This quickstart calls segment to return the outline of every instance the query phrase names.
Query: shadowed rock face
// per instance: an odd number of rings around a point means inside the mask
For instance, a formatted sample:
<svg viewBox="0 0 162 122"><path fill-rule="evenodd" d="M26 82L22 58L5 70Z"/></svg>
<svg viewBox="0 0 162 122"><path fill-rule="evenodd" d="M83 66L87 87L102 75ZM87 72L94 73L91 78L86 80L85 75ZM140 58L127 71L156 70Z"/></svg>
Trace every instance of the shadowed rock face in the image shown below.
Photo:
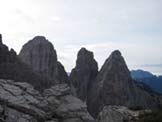
<svg viewBox="0 0 162 122"><path fill-rule="evenodd" d="M66 73L62 64L57 61L57 56L56 51L53 46L45 37L41 36L37 36L31 40L23 46L22 50L20 52L19 56L22 61L29 66L35 71L51 79L51 81L52 79L54 84L59 83L68 83L68 77Z"/></svg>
<svg viewBox="0 0 162 122"><path fill-rule="evenodd" d="M98 75L91 89L90 90L90 94L89 94L87 103L89 112L95 117L97 117L98 113L102 110L103 106L108 105L116 105L135 106L140 106L145 108L148 107L158 107L159 103L158 104L158 100L156 100L156 96L152 95L152 96L147 92L144 90L136 86L136 85L132 79L129 71L123 57L122 57L121 53L118 50L113 52L110 56L105 62Z"/></svg>
<svg viewBox="0 0 162 122"><path fill-rule="evenodd" d="M82 48L78 53L76 64L76 66L72 71L70 75L70 80L75 89L75 91L77 95L81 100L86 101L88 92L89 92L90 87L91 87L93 82L96 77L98 72L98 68L97 63L94 58L93 53L89 51L84 48Z"/></svg>

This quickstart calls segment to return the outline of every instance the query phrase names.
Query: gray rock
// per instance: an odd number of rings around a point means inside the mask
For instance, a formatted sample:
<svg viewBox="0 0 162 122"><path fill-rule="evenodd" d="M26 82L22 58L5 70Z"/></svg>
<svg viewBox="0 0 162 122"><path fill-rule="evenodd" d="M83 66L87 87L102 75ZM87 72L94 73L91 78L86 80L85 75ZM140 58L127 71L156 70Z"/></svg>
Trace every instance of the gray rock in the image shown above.
<svg viewBox="0 0 162 122"><path fill-rule="evenodd" d="M44 96L48 97L53 96L57 97L60 96L64 96L68 94L70 94L70 87L66 84L59 84L54 86L53 86L50 88L45 90L44 92Z"/></svg>
<svg viewBox="0 0 162 122"><path fill-rule="evenodd" d="M30 85L28 83L18 82L14 82L10 80L6 80L0 79L0 121L5 122L51 122L79 120L82 122L94 122L94 120L90 115L87 110L86 104L84 103L79 99L71 95L71 93L70 89L67 84L59 84L52 87L44 91L42 95L37 91Z"/></svg>
<svg viewBox="0 0 162 122"><path fill-rule="evenodd" d="M45 37L41 36L37 36L31 40L23 46L22 50L20 52L19 56L22 61L29 66L35 71L48 78L52 80L53 80L53 84L62 83L68 83L68 77L66 73L62 64L57 61L57 56L56 51L53 46L51 42L48 41Z"/></svg>
<svg viewBox="0 0 162 122"><path fill-rule="evenodd" d="M31 116L20 112L10 108L6 108L5 110L6 114L6 117L5 122L39 122Z"/></svg>
<svg viewBox="0 0 162 122"><path fill-rule="evenodd" d="M78 53L77 57L76 66L72 71L70 75L70 81L72 82L72 86L73 86L75 91L77 95L81 100L86 101L88 92L89 92L90 87L91 87L93 82L96 77L98 72L98 68L97 63L94 58L93 54L94 53L89 51L84 48L82 48Z"/></svg>
<svg viewBox="0 0 162 122"><path fill-rule="evenodd" d="M0 38L0 78L3 79L10 79L15 81L16 82L27 82L31 84L38 90L44 90L46 88L52 87L51 86L53 82L45 77L44 77L38 73L37 73L30 68L30 67L23 63L22 62L18 57L16 53L12 48L10 51L6 45L2 43L2 35Z"/></svg>
<svg viewBox="0 0 162 122"><path fill-rule="evenodd" d="M9 122L18 122L18 120L26 122L26 121L31 119L32 121L33 122L37 121L35 120L40 120L44 119L46 115L45 111L44 111L38 107L40 102L44 99L43 98L36 90L34 90L32 86L26 83L16 83L12 81L8 80L2 80L1 78L0 83L0 103L4 106L6 106L4 110L6 114L6 121ZM25 86L29 86L25 88L24 88ZM22 85L22 84L24 84L23 88Z"/></svg>
<svg viewBox="0 0 162 122"><path fill-rule="evenodd" d="M44 95L46 100L48 101L48 105L47 105L52 112L49 114L54 114L58 116L60 117L58 118L62 118L63 121L67 122L71 120L72 121L76 120L86 122L94 122L94 120L90 115L87 110L86 104L84 103L79 99L71 95L70 90L70 88L65 84L61 84L54 86L44 91Z"/></svg>
<svg viewBox="0 0 162 122"><path fill-rule="evenodd" d="M105 106L101 112L100 112L98 120L100 122L138 122L139 118L141 112L145 110L137 111L133 111L128 109L127 107L123 106Z"/></svg>
<svg viewBox="0 0 162 122"><path fill-rule="evenodd" d="M95 117L97 117L98 113L102 110L105 105L118 105L131 106L136 107L134 106L139 106L142 108L155 108L159 107L159 100L158 100L156 95L153 95L142 89L138 87L132 79L129 71L124 59L119 51L114 51L110 56L105 62L100 71L91 89L89 94L87 103L89 112Z"/></svg>

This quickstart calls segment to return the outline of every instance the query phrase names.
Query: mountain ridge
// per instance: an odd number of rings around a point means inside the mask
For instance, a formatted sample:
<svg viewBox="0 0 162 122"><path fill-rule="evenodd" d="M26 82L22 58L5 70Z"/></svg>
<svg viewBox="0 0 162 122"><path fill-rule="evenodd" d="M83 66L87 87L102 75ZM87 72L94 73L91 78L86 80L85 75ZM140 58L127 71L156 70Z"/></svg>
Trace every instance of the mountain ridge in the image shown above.
<svg viewBox="0 0 162 122"><path fill-rule="evenodd" d="M6 115L12 120L12 115L22 119L26 113L28 117L33 117L28 119L34 122L41 121L42 122L49 122L48 120L64 122L95 122L91 115L96 119L100 116L99 113L103 114L102 119L105 120L104 113L108 114L108 113L112 114L118 112L114 109L120 108L120 106L126 106L123 108L139 107L143 109L162 108L162 96L156 93L148 86L135 81L132 77L124 58L119 50L114 50L106 60L99 72L97 62L94 58L93 52L90 51L85 48L81 48L78 53L77 58L76 65L70 74L70 81L62 64L57 59L57 53L52 44L44 36L36 36L22 47L19 57L13 49L9 50L7 46L2 43L2 37L0 36L0 59L0 82L0 110L12 112ZM37 89L41 91L41 94L34 90ZM125 111L120 114L122 119ZM2 106L6 105L7 109ZM17 114L13 114L13 110ZM36 118L36 121L32 120ZM21 83L26 82L28 83Z"/></svg>
<svg viewBox="0 0 162 122"><path fill-rule="evenodd" d="M149 86L155 91L161 94L162 94L162 76L157 76L147 71L141 70L135 70L131 71L132 78L137 81L142 82L148 85Z"/></svg>

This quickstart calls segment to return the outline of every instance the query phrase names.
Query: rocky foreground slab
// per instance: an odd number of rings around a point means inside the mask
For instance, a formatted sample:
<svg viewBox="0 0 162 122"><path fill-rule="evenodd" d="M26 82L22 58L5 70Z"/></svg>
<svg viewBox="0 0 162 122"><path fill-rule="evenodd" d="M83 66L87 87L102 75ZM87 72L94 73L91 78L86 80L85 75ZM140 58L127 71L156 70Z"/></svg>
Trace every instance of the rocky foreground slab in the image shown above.
<svg viewBox="0 0 162 122"><path fill-rule="evenodd" d="M1 78L0 83L0 121L5 122L60 122L58 121L65 122L94 122L94 119L90 116L88 112L87 113L86 105L77 98L72 96L70 93L70 89L66 84L62 84L54 86L52 88L45 90L43 94L41 95L38 91L34 90L32 86L27 83L19 82L15 82L8 80L2 80Z"/></svg>

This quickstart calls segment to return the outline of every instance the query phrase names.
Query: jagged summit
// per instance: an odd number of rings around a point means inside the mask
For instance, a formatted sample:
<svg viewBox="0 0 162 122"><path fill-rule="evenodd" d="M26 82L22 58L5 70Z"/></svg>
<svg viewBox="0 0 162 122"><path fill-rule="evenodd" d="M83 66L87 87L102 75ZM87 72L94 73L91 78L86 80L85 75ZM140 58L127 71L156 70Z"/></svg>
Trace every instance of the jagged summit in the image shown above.
<svg viewBox="0 0 162 122"><path fill-rule="evenodd" d="M83 47L79 50L77 57L81 59L84 59L84 57L87 58L91 59L89 58L94 59L94 55L93 52L90 51Z"/></svg>
<svg viewBox="0 0 162 122"><path fill-rule="evenodd" d="M75 89L76 94L81 100L86 101L87 97L88 91L92 85L93 80L96 78L98 71L98 67L97 63L94 58L93 53L94 52L89 51L85 48L81 48L78 53L77 57L76 66L72 71L70 75L70 81L71 81L73 86Z"/></svg>
<svg viewBox="0 0 162 122"><path fill-rule="evenodd" d="M111 55L116 56L121 56L122 55L120 51L118 50L116 50L112 52Z"/></svg>
<svg viewBox="0 0 162 122"><path fill-rule="evenodd" d="M78 54L81 53L82 53L85 52L83 53L89 52L91 51L89 51L84 47L83 47L79 50Z"/></svg>
<svg viewBox="0 0 162 122"><path fill-rule="evenodd" d="M94 59L94 55L93 52L90 51L83 47L83 48L80 49L77 55L78 60L76 61L82 61L86 63L86 60L83 59L88 59L87 62L87 64L91 62L88 60L93 60Z"/></svg>

